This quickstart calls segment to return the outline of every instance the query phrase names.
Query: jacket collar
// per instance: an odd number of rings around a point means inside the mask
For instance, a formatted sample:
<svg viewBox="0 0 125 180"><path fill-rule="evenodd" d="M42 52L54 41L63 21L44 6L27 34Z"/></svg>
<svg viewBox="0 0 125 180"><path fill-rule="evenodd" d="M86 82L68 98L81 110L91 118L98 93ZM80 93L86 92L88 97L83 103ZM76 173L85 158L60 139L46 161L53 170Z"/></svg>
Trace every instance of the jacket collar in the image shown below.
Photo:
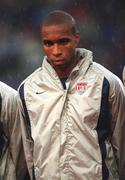
<svg viewBox="0 0 125 180"><path fill-rule="evenodd" d="M88 68L91 64L93 60L93 56L92 52L86 49L82 48L76 48L76 53L78 57L79 61L77 65L76 65L72 71L72 73L71 74L75 72L75 74L78 70L78 73L81 69L82 71L82 73L85 74ZM45 56L42 64L42 69L43 69L49 73L51 75L57 76L57 75L54 69L48 61L47 58L47 56Z"/></svg>

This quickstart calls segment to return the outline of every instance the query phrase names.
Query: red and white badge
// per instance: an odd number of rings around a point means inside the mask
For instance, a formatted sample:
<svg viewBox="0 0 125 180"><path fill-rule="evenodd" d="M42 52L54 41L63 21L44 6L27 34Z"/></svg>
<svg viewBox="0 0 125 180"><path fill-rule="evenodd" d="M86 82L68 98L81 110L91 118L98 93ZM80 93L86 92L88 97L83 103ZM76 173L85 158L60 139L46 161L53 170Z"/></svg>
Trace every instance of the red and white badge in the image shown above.
<svg viewBox="0 0 125 180"><path fill-rule="evenodd" d="M76 89L79 94L81 94L85 92L85 91L88 87L88 83L86 82L79 82L78 84L77 82Z"/></svg>

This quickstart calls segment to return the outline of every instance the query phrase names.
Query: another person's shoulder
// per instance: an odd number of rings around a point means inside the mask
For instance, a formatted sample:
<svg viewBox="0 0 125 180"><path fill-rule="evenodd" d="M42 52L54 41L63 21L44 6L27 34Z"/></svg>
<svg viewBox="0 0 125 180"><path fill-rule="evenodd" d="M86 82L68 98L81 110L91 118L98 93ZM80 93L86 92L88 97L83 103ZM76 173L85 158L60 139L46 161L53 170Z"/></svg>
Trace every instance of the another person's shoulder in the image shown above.
<svg viewBox="0 0 125 180"><path fill-rule="evenodd" d="M125 67L124 65L122 76L123 82L125 86Z"/></svg>
<svg viewBox="0 0 125 180"><path fill-rule="evenodd" d="M3 96L9 97L14 96L16 96L17 92L17 91L8 85L3 82L0 81L0 95Z"/></svg>
<svg viewBox="0 0 125 180"><path fill-rule="evenodd" d="M0 81L0 108L2 108L2 115L9 115L13 108L16 109L17 103L17 91L8 85L3 82Z"/></svg>

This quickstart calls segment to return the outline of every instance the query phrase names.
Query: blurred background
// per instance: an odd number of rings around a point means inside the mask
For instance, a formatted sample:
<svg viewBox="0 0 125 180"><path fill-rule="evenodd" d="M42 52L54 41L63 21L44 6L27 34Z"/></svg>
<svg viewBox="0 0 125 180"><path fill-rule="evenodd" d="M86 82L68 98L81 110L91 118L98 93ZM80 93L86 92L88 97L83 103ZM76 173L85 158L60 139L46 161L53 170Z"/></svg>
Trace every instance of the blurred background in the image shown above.
<svg viewBox="0 0 125 180"><path fill-rule="evenodd" d="M41 40L39 34L39 26L43 19L50 11L58 9L67 11L69 13L76 19L81 35L81 41L78 47L83 47L93 51L94 55L94 61L98 62L106 67L122 79L122 73L123 67L125 63L125 5L124 1L120 0L69 0L28 0L30 1L22 0L1 0L0 5L0 80L6 83L12 87L17 89L22 80L26 78L30 74L37 68L41 65L43 57L43 53L41 50Z"/></svg>

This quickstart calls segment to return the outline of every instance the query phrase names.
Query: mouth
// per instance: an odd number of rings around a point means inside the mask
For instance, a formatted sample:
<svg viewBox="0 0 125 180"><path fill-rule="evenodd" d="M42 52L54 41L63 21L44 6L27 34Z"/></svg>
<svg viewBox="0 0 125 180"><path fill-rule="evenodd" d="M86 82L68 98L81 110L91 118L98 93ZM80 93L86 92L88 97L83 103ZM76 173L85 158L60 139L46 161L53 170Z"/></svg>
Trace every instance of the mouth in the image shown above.
<svg viewBox="0 0 125 180"><path fill-rule="evenodd" d="M56 63L60 62L64 62L66 60L62 59L56 59L54 60L52 61L54 62L58 62Z"/></svg>

